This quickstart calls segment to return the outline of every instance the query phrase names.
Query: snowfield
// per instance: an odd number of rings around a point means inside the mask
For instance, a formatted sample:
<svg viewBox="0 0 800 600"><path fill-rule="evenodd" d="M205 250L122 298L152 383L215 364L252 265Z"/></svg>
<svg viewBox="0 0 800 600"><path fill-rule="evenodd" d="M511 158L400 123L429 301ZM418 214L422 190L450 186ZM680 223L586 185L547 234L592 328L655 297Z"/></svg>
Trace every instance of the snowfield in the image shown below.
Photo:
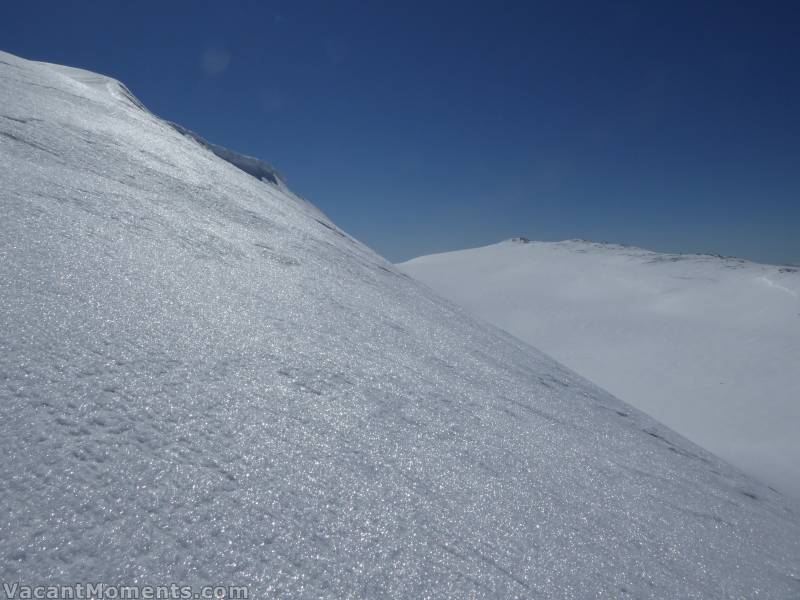
<svg viewBox="0 0 800 600"><path fill-rule="evenodd" d="M787 598L800 596L800 521L796 505L535 350L443 300L337 228L319 211L281 186L257 179L149 112L118 82L92 73L26 61L0 52L0 499L0 579L7 582L206 583L248 584L253 598Z"/></svg>
<svg viewBox="0 0 800 600"><path fill-rule="evenodd" d="M800 499L800 269L759 264L737 259L705 255L663 254L632 247L576 241L531 243L520 238L486 247L416 258L400 268L483 318L544 351L577 372L732 463Z"/></svg>

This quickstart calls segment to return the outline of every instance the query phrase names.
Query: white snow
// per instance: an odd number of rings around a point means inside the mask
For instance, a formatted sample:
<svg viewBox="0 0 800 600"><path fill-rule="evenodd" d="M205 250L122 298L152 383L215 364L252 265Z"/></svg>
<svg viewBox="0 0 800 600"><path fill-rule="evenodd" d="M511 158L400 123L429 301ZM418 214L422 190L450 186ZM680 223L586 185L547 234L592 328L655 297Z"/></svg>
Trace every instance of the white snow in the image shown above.
<svg viewBox="0 0 800 600"><path fill-rule="evenodd" d="M4 55L0 54L0 553L0 579L7 582L206 583L249 584L252 598L576 598L599 597L686 598L792 597L800 593L800 524L794 504L538 352L441 299L341 231L305 200L246 174L146 111L114 80Z"/></svg>
<svg viewBox="0 0 800 600"><path fill-rule="evenodd" d="M530 242L512 240L491 246L418 258L401 265L402 269L483 318L550 354L567 366L713 452L780 489L800 498L800 281L798 269L707 255L662 254L637 248L580 241Z"/></svg>
<svg viewBox="0 0 800 600"><path fill-rule="evenodd" d="M196 141L202 146L209 150L219 157L254 177L262 181L272 184L285 191L287 190L286 184L282 177L274 167L256 158L240 154L218 145L209 142L197 134L176 123L168 123L180 133Z"/></svg>

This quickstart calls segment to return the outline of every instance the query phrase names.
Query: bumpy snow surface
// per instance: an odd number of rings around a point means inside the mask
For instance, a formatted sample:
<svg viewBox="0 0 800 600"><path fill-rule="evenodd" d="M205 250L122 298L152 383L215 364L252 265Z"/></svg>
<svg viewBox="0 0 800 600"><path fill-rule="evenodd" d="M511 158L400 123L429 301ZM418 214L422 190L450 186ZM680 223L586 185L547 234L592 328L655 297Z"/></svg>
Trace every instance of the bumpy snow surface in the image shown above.
<svg viewBox="0 0 800 600"><path fill-rule="evenodd" d="M785 598L800 595L800 530L796 508L782 497L514 338L474 319L407 277L339 230L309 204L234 167L142 108L117 82L85 72L35 63L0 53L0 418L0 576L4 581L150 583L168 582L249 584L254 598L584 598L601 596L671 598Z"/></svg>
<svg viewBox="0 0 800 600"><path fill-rule="evenodd" d="M709 255L662 254L637 248L581 241L533 242L518 239L486 247L422 257L405 263L401 268L476 314L541 349L584 376L725 459L800 499L800 272L797 268L766 265Z"/></svg>

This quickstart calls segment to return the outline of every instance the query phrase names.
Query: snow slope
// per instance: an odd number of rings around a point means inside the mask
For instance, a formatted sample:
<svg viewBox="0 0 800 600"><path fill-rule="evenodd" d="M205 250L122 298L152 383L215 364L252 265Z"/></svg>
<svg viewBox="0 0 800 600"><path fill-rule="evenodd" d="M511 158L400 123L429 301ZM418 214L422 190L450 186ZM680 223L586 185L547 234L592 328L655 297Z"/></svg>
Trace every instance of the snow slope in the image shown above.
<svg viewBox="0 0 800 600"><path fill-rule="evenodd" d="M795 505L516 339L474 319L412 280L343 232L305 201L242 171L146 111L114 80L0 54L0 485L0 578L6 582L101 581L120 583L247 583L253 598L571 598L604 597L701 598L786 598L800 594L800 523Z"/></svg>
<svg viewBox="0 0 800 600"><path fill-rule="evenodd" d="M422 257L403 264L402 269L478 315L544 351L592 381L722 457L793 495L800 497L800 274L796 268L763 265L736 259L704 255L661 254L637 248L577 241L528 243L519 239L481 248Z"/></svg>

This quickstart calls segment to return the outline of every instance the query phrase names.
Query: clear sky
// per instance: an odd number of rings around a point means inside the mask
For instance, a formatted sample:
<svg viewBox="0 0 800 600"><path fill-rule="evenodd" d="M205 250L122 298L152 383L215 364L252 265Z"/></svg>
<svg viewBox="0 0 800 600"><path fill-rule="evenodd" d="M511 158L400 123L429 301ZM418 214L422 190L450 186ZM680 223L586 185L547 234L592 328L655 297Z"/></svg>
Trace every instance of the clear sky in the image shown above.
<svg viewBox="0 0 800 600"><path fill-rule="evenodd" d="M213 142L265 159L285 174L292 188L319 206L340 226L392 260L491 243L517 235L540 239L580 238L633 244L660 250L731 254L768 262L800 262L800 2L534 2L398 2L136 1L28 1L3 3L0 13L0 48L20 56L83 67L119 78L155 113L189 127Z"/></svg>

